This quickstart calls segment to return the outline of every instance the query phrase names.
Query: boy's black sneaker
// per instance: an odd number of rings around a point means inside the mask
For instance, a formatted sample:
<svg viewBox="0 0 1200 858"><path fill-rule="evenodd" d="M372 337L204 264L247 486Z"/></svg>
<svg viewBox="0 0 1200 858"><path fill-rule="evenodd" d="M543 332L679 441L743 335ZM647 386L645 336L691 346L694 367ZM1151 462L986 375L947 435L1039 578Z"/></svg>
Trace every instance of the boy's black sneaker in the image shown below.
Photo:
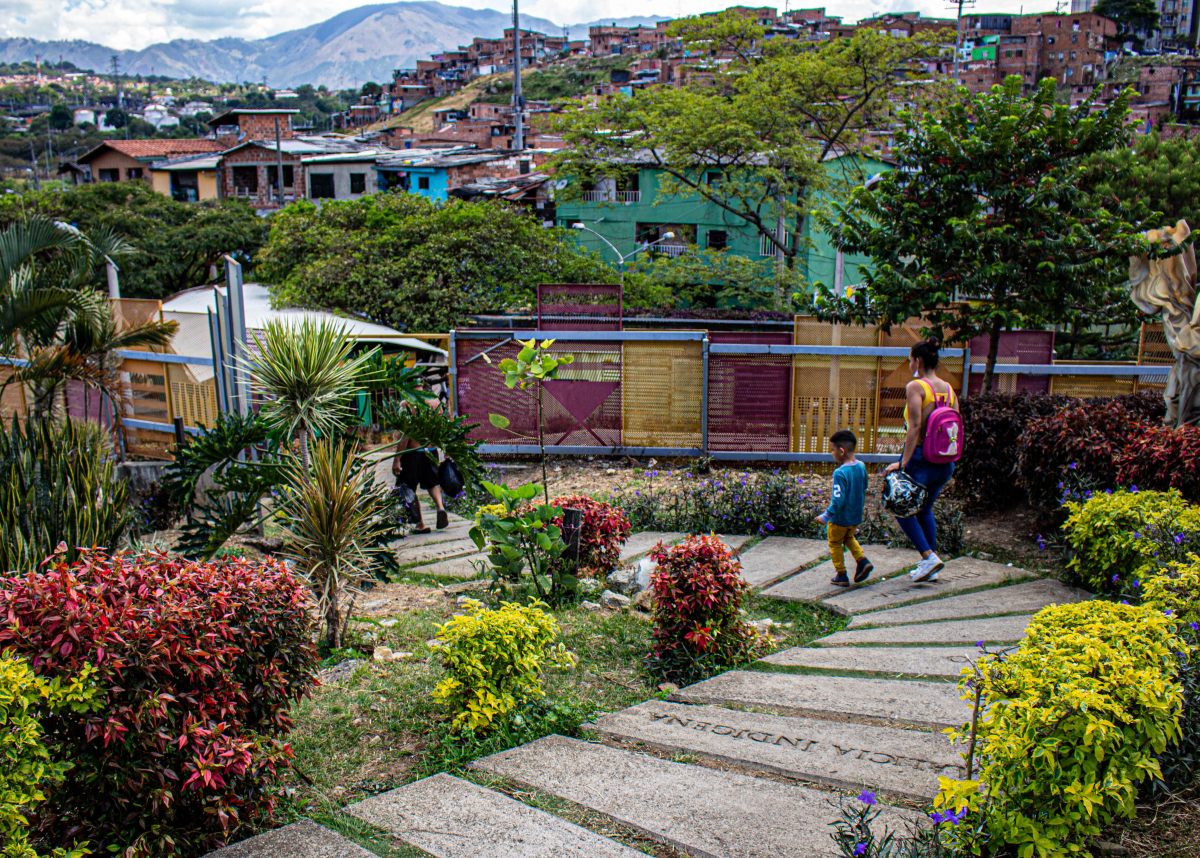
<svg viewBox="0 0 1200 858"><path fill-rule="evenodd" d="M861 583L867 579L873 570L873 565L865 556L857 561L856 573L853 580L855 584Z"/></svg>
<svg viewBox="0 0 1200 858"><path fill-rule="evenodd" d="M830 580L831 584L842 587L847 587L851 584L849 578L844 574L839 574Z"/></svg>

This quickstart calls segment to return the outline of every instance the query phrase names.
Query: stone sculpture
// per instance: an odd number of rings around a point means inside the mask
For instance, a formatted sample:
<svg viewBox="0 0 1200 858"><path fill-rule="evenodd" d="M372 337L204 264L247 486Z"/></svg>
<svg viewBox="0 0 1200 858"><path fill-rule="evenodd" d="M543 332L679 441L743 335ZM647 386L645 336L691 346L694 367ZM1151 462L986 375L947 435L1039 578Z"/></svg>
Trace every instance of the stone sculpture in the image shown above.
<svg viewBox="0 0 1200 858"><path fill-rule="evenodd" d="M1189 245L1176 254L1154 259L1144 256L1130 258L1130 291L1133 302L1146 314L1161 313L1165 335L1175 359L1164 393L1167 408L1165 424L1176 427L1200 423L1200 305L1196 300L1197 270L1196 254L1193 246ZM1146 232L1145 238L1168 249L1183 244L1191 231L1185 220L1179 220L1175 226Z"/></svg>

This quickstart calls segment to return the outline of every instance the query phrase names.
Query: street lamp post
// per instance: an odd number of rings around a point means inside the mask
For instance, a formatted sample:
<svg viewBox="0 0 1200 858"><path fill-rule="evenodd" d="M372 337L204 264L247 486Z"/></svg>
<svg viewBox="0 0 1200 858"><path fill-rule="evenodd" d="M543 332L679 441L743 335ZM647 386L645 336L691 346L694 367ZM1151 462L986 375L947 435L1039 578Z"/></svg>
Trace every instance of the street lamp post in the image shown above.
<svg viewBox="0 0 1200 858"><path fill-rule="evenodd" d="M571 228L590 232L606 243L618 258L618 271L620 281L623 285L623 278L624 272L623 267L626 260L655 245L674 238L675 234L669 231L653 242L645 243L628 254L622 255L613 243L598 232L580 223L574 223Z"/></svg>

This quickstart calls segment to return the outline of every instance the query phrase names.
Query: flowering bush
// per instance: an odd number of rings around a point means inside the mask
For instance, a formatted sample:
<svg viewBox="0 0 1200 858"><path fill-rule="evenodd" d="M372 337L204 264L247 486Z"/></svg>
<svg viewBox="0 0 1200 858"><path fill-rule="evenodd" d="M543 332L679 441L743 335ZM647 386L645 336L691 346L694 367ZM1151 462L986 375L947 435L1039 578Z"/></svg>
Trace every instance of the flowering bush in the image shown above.
<svg viewBox="0 0 1200 858"><path fill-rule="evenodd" d="M438 639L446 676L436 687L433 698L446 705L452 715L452 729L485 732L499 719L521 705L545 697L540 676L545 665L573 666L574 658L562 644L554 645L557 629L554 618L541 609L542 603L524 606L506 602L491 611L476 599L466 602L466 612L440 627Z"/></svg>
<svg viewBox="0 0 1200 858"><path fill-rule="evenodd" d="M652 650L645 662L654 677L684 684L694 681L718 668L752 660L759 640L754 630L740 620L739 611L749 589L730 550L714 536L700 534L667 549L657 546L650 555L658 565L651 577L651 588L654 593L654 625L652 633Z"/></svg>
<svg viewBox="0 0 1200 858"><path fill-rule="evenodd" d="M621 547L630 534L631 525L624 511L607 502L597 501L584 495L564 495L552 499L550 505L564 509L578 509L582 511L582 528L580 532L578 570L580 577L604 576L614 569L618 561ZM554 522L561 527L562 521L561 517Z"/></svg>
<svg viewBox="0 0 1200 858"><path fill-rule="evenodd" d="M61 778L72 763L65 760L52 760L43 740L44 732L37 718L40 713L63 710L83 713L95 708L95 688L90 681L95 669L86 664L78 676L65 685L58 679L48 680L35 674L24 659L0 655L0 723L5 727L0 733L0 854L6 858L38 858L28 841L28 825L27 812L46 799L42 788ZM78 858L87 852L77 844L70 852L60 849L53 852L53 858Z"/></svg>
<svg viewBox="0 0 1200 858"><path fill-rule="evenodd" d="M1029 424L1017 449L1017 473L1032 505L1050 509L1056 508L1062 503L1068 479L1082 480L1099 489L1117 486L1117 460L1133 439L1147 432L1150 427L1138 419L1138 413L1128 410L1120 401L1111 401L1099 406L1086 402L1080 402L1063 407L1052 415L1034 420Z"/></svg>
<svg viewBox="0 0 1200 858"><path fill-rule="evenodd" d="M970 854L995 854L1006 847L1019 855L1052 858L1087 854L1087 842L1116 816L1133 816L1138 783L1159 775L1158 755L1177 737L1182 690L1175 678L1179 644L1164 613L1150 608L1099 601L1049 607L1037 613L1016 651L980 658L977 676L965 670L960 686L965 700L975 700L974 682L981 682L982 701L972 745L981 781L941 780L942 789L935 802L942 811L967 812L974 822L950 828L946 836ZM956 740L969 738L970 724L953 733Z"/></svg>
<svg viewBox="0 0 1200 858"><path fill-rule="evenodd" d="M1128 446L1115 458L1119 482L1125 485L1135 485L1142 489L1177 490L1188 500L1200 504L1200 426L1187 426L1180 428L1154 426L1146 428L1129 442Z"/></svg>
<svg viewBox="0 0 1200 858"><path fill-rule="evenodd" d="M1066 509L1069 515L1063 526L1064 537L1072 553L1067 567L1079 575L1086 586L1095 592L1119 593L1127 588L1141 586L1142 568L1153 557L1162 539L1193 535L1200 538L1200 508L1192 507L1176 492L1118 491L1095 494L1083 503L1067 502Z"/></svg>
<svg viewBox="0 0 1200 858"><path fill-rule="evenodd" d="M0 650L11 649L28 659L38 676L67 685L95 670L97 712L55 711L41 720L50 757L73 764L60 782L47 787L47 802L36 809L36 822L51 842L87 839L93 851L122 850L126 858L200 854L237 838L255 819L270 812L274 802L272 783L291 757L291 748L281 741L292 725L287 709L312 686L317 663L308 592L287 567L275 560L199 562L170 558L163 554L113 555L86 549L75 564L56 553L37 572L0 581L0 613L9 619L0 630Z"/></svg>

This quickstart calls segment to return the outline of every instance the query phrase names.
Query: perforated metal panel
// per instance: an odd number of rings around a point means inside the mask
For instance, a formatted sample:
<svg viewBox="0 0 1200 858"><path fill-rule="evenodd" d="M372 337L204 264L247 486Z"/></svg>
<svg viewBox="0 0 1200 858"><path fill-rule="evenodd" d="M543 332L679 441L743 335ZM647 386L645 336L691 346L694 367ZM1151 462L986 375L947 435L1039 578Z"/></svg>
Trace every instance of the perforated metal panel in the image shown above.
<svg viewBox="0 0 1200 858"><path fill-rule="evenodd" d="M789 450L790 398L792 359L786 356L709 354L708 441L711 450L747 450L763 452L785 452ZM785 332L717 332L709 334L710 342L764 345L791 345L791 336Z"/></svg>
<svg viewBox="0 0 1200 858"><path fill-rule="evenodd" d="M1080 397L1111 396L1136 392L1137 376L1064 375L1051 376L1049 386L1051 393ZM1060 361L1055 364L1069 366L1071 362Z"/></svg>
<svg viewBox="0 0 1200 858"><path fill-rule="evenodd" d="M170 425L173 420L168 395L166 367L163 363L151 360L127 359L121 364L123 396L123 411L124 417ZM171 459L169 448L174 442L173 433L125 427L125 445L127 454L151 458Z"/></svg>
<svg viewBox="0 0 1200 858"><path fill-rule="evenodd" d="M880 358L853 356L797 355L793 359L791 450L795 452L826 453L828 436L841 429L850 429L858 437L858 449L863 452L874 452L877 418ZM794 332L794 345L873 347L878 345L877 329L827 324L808 317L797 317Z"/></svg>
<svg viewBox="0 0 1200 858"><path fill-rule="evenodd" d="M1054 331L1025 331L1005 331L1000 334L996 365L1033 364L1052 364L1054 354ZM1048 376L1003 373L996 376L993 386L995 392L1017 392L1044 393L1050 391L1050 380ZM971 339L970 346L973 363L985 363L990 348L990 336L982 336ZM970 378L968 392L973 393L982 390L983 374L973 373Z"/></svg>
<svg viewBox="0 0 1200 858"><path fill-rule="evenodd" d="M538 284L538 329L544 331L562 330L571 331L600 330L622 330L622 287L617 284Z"/></svg>
<svg viewBox="0 0 1200 858"><path fill-rule="evenodd" d="M701 342L625 342L622 347L622 375L621 394L623 423L622 442L625 446L698 447L701 443L701 422L703 375Z"/></svg>

